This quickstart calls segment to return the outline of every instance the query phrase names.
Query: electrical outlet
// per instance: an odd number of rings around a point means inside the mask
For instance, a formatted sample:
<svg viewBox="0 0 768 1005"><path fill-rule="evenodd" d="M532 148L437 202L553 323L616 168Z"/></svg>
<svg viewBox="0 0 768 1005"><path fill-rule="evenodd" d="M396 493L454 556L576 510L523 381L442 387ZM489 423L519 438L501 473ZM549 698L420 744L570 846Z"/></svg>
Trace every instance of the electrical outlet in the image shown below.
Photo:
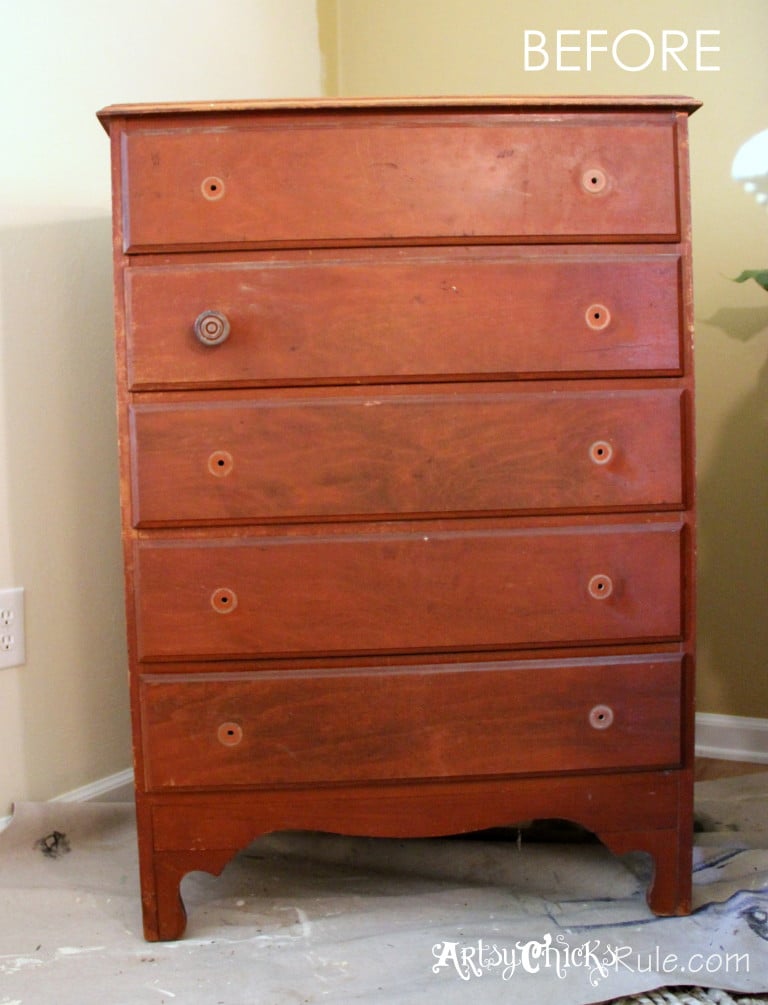
<svg viewBox="0 0 768 1005"><path fill-rule="evenodd" d="M0 590L0 669L19 666L25 663L24 602L24 589L19 587Z"/></svg>

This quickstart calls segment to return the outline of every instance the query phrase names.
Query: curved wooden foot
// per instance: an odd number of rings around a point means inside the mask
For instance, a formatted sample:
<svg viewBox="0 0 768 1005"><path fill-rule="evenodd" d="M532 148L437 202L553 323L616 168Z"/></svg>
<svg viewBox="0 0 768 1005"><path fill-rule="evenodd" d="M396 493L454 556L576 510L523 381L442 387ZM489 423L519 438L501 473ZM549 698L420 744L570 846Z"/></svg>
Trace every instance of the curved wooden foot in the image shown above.
<svg viewBox="0 0 768 1005"><path fill-rule="evenodd" d="M647 895L649 907L657 916L680 915L690 913L692 880L692 790L689 770L618 774L491 779L324 786L307 789L268 789L239 792L137 795L137 818L145 932L148 941L176 940L184 933L186 917L179 886L184 875L196 869L218 875L232 858L259 835L276 831L304 830L373 837L416 838L461 833L508 825L510 821L552 818L572 820L593 833L613 852L647 851L655 861L655 874Z"/></svg>
<svg viewBox="0 0 768 1005"><path fill-rule="evenodd" d="M236 854L239 849L226 849L195 852L185 851L170 851L155 853L151 879L143 882L143 914L144 934L147 941L173 941L181 938L186 927L187 917L180 891L180 884L186 874L193 871L204 871L218 876L226 865Z"/></svg>
<svg viewBox="0 0 768 1005"><path fill-rule="evenodd" d="M687 915L691 910L692 888L692 853L691 842L682 840L678 830L656 830L652 831L630 831L599 833L598 837L614 854L623 854L633 851L650 853L655 863L654 875L647 892L647 902L650 909L659 916Z"/></svg>

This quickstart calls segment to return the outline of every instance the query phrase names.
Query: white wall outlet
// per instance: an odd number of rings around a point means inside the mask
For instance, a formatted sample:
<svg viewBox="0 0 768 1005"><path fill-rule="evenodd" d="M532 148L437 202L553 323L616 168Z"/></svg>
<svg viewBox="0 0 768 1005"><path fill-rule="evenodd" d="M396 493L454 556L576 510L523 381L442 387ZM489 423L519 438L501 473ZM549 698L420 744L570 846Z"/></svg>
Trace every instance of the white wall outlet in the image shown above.
<svg viewBox="0 0 768 1005"><path fill-rule="evenodd" d="M20 587L0 590L0 669L19 666L25 663L24 597L24 589Z"/></svg>

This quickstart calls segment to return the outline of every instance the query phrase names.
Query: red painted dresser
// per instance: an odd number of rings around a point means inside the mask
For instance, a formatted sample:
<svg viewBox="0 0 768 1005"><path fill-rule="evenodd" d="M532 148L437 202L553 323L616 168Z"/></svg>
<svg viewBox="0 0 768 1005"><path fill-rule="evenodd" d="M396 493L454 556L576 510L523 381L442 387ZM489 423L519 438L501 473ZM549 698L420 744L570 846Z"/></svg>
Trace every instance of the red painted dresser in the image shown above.
<svg viewBox="0 0 768 1005"><path fill-rule="evenodd" d="M146 938L175 940L185 929L179 882L188 870L218 871L258 834L282 828L399 837L453 834L545 817L576 820L617 853L640 848L656 859L648 903L660 915L690 910L692 813L694 524L692 326L687 121L698 102L682 98L543 98L113 106L98 113L112 143L121 478L141 879Z"/></svg>

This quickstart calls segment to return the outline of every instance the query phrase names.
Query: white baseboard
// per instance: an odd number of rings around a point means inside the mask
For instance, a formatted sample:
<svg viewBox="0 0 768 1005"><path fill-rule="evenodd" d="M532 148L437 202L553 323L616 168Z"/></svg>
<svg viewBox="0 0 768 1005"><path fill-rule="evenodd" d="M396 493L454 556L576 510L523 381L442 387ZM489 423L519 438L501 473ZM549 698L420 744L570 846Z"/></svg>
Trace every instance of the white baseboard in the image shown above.
<svg viewBox="0 0 768 1005"><path fill-rule="evenodd" d="M697 713L696 718L696 755L702 757L768 764L768 719L705 713Z"/></svg>
<svg viewBox="0 0 768 1005"><path fill-rule="evenodd" d="M112 802L123 801L133 801L133 769L127 769L98 780L52 798L49 802L82 802L96 800ZM0 832L12 821L12 816L0 817Z"/></svg>
<svg viewBox="0 0 768 1005"><path fill-rule="evenodd" d="M95 800L108 801L129 801L133 799L133 769L127 769L55 797L48 801L55 802L82 802Z"/></svg>

